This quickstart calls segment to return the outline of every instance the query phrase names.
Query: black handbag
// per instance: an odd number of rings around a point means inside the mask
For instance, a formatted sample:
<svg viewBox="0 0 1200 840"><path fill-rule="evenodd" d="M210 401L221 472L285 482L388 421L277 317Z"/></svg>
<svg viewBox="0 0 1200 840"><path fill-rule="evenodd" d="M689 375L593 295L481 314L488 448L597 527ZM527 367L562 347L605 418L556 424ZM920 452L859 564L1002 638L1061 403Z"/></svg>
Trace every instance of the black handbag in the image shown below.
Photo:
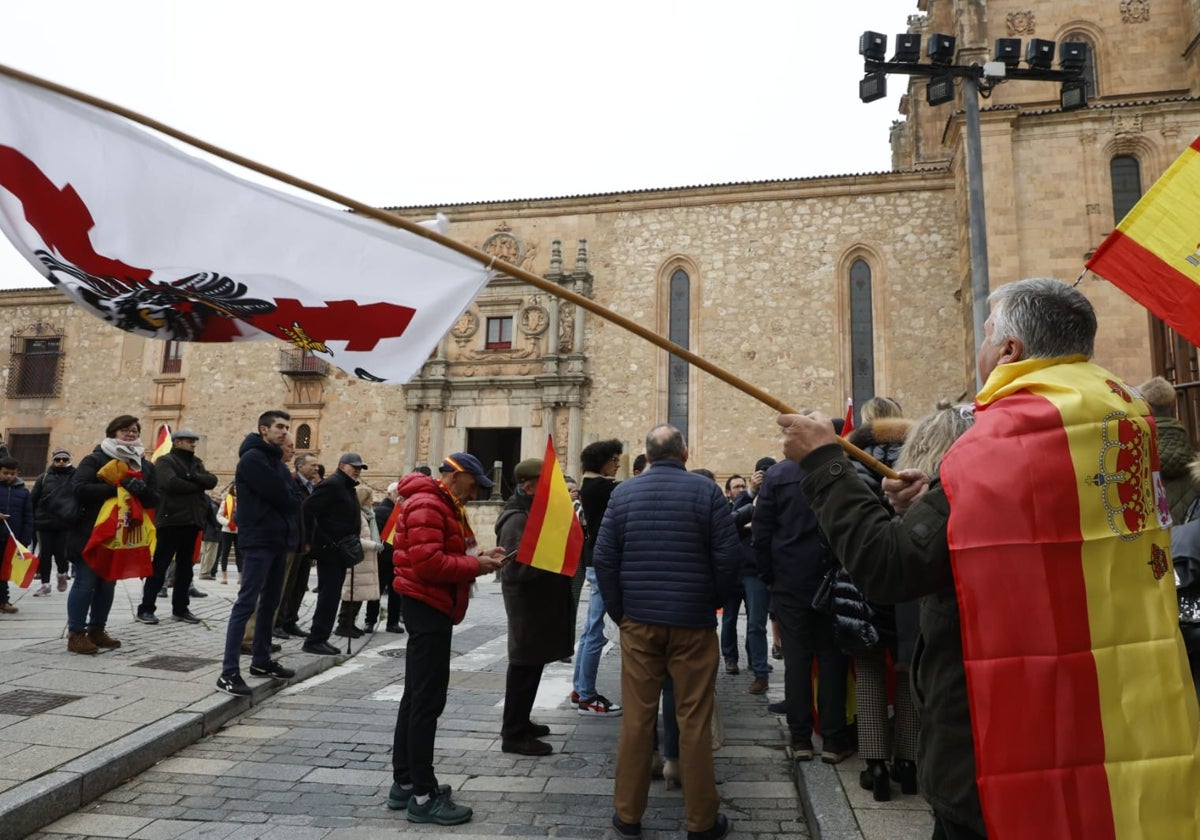
<svg viewBox="0 0 1200 840"><path fill-rule="evenodd" d="M332 541L324 543L316 554L316 559L320 562L336 563L347 569L354 567L364 559L364 554L360 537L356 534L349 534Z"/></svg>

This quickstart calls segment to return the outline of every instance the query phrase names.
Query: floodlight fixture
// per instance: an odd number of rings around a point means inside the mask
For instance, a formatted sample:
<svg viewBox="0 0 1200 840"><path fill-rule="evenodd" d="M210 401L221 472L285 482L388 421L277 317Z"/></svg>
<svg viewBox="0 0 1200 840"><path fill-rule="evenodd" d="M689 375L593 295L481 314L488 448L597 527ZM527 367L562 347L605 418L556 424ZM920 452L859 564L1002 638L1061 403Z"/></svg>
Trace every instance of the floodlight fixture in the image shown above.
<svg viewBox="0 0 1200 840"><path fill-rule="evenodd" d="M886 97L887 93L887 87L886 72L873 72L866 74L860 82L859 89L860 100L864 103L868 103Z"/></svg>
<svg viewBox="0 0 1200 840"><path fill-rule="evenodd" d="M956 39L952 36L940 33L933 33L930 37L927 47L927 54L933 64L938 65L945 65L950 63L953 59L955 52Z"/></svg>
<svg viewBox="0 0 1200 840"><path fill-rule="evenodd" d="M955 97L955 78L953 74L948 73L932 77L926 87L926 99L928 105L935 106L952 101Z"/></svg>
<svg viewBox="0 0 1200 840"><path fill-rule="evenodd" d="M1062 111L1067 111L1087 107L1087 99L1086 82L1082 79L1071 79L1062 83L1060 94L1060 103Z"/></svg>
<svg viewBox="0 0 1200 840"><path fill-rule="evenodd" d="M1035 38L1029 41L1026 48L1026 60L1030 68L1040 70L1051 70L1055 52L1055 41Z"/></svg>
<svg viewBox="0 0 1200 840"><path fill-rule="evenodd" d="M998 38L995 42L993 56L994 60L1002 62L1006 68L1013 69L1019 66L1021 58L1021 38Z"/></svg>
<svg viewBox="0 0 1200 840"><path fill-rule="evenodd" d="M1072 71L1081 71L1086 64L1088 55L1088 46L1086 42L1080 41L1064 41L1059 48L1059 62L1061 70Z"/></svg>
<svg viewBox="0 0 1200 840"><path fill-rule="evenodd" d="M881 62L885 61L887 46L887 35L871 31L864 31L860 37L859 52L866 61Z"/></svg>
<svg viewBox="0 0 1200 840"><path fill-rule="evenodd" d="M921 34L897 34L895 51L892 60L896 62L911 63L916 63L920 61Z"/></svg>

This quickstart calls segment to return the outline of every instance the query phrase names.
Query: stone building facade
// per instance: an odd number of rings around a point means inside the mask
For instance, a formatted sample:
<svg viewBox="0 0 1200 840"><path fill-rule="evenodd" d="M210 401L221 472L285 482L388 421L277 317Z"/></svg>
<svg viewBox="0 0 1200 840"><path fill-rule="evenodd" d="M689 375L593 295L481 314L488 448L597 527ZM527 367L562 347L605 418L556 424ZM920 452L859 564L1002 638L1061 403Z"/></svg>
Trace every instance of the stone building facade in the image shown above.
<svg viewBox="0 0 1200 840"><path fill-rule="evenodd" d="M443 211L451 220L449 235L548 279L674 341L796 408L816 407L840 415L849 396L892 395L918 415L940 398L969 399L975 388L967 185L961 103L927 106L923 80L913 80L891 135L893 172L395 210L416 220ZM649 427L670 419L686 427L694 464L726 476L779 449L771 410L717 379L674 363L668 353L623 329L514 278L499 275L471 305L407 386L362 381L282 344L179 345L148 341L113 329L72 306L54 288L0 292L0 325L11 337L3 371L0 429L34 474L42 469L51 447L66 446L78 457L97 443L109 418L126 412L141 416L147 438L161 423L197 430L205 463L225 478L232 474L238 442L264 408L290 410L301 447L331 466L342 451L361 451L376 489L411 468L465 447L509 474L517 459L540 455L551 432L567 472L579 475L579 450L591 440L613 437L627 441L625 470ZM1146 190L1200 130L1195 42L1200 35L1200 0L1104 0L1094 3L919 1L909 29L957 35L960 63L987 56L996 37L1087 39L1093 51L1094 87L1088 109L1062 112L1056 84L1027 82L998 85L984 104L981 119L991 286L1032 275L1075 279L1132 191ZM1194 348L1177 342L1138 305L1106 282L1088 278L1083 285L1102 319L1096 359L1134 383L1158 371L1183 384L1196 381Z"/></svg>

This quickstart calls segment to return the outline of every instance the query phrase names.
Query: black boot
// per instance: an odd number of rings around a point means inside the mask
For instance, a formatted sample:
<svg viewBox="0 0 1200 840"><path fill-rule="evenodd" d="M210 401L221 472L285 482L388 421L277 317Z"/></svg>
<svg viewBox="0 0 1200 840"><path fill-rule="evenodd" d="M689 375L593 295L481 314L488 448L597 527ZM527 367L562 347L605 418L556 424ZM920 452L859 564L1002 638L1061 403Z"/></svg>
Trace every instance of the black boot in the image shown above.
<svg viewBox="0 0 1200 840"><path fill-rule="evenodd" d="M875 801L890 801L890 793L889 775L886 762L882 760L867 760L867 768L860 772L860 784L863 789L872 791Z"/></svg>
<svg viewBox="0 0 1200 840"><path fill-rule="evenodd" d="M916 766L914 760L895 759L892 769L894 777L900 785L902 793L909 795L914 795L918 793L918 787L916 775Z"/></svg>

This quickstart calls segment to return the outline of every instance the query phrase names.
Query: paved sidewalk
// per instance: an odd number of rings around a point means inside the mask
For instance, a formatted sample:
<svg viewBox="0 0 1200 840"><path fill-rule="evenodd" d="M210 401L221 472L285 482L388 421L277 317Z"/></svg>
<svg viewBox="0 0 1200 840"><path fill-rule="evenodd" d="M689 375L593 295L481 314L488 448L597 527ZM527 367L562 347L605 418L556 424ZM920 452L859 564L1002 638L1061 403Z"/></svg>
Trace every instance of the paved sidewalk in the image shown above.
<svg viewBox="0 0 1200 840"><path fill-rule="evenodd" d="M111 837L236 837L339 838L428 831L385 809L391 730L402 683L406 637L379 633L354 644L355 657L317 657L300 652L300 640L285 642L281 658L299 674L290 685L247 677L256 692L249 700L214 690L234 584L199 583L211 596L191 603L205 623L194 627L169 620L150 627L132 621L141 583L119 583L109 629L124 647L92 657L68 654L65 639L65 592L32 599L30 590L12 589L20 614L0 617L0 812L0 837ZM570 665L548 665L535 716L552 727L555 755L535 760L501 753L498 734L506 661L503 608L495 582L481 582L465 623L456 629L451 693L438 738L439 769L477 816L453 833L459 838L505 835L606 837L618 721L581 717L564 701L572 679ZM852 758L838 768L816 762L794 768L785 751L783 722L766 712L766 701L782 698L782 661L777 663L769 698L747 695L748 676L719 675L718 688L728 741L715 757L723 806L735 825L733 837L917 840L929 837L931 822L922 799L897 796L880 809L856 783L862 763ZM645 824L648 836L683 836L681 795L655 783ZM619 651L614 644L602 660L601 691L619 697ZM171 611L160 599L160 619Z"/></svg>

